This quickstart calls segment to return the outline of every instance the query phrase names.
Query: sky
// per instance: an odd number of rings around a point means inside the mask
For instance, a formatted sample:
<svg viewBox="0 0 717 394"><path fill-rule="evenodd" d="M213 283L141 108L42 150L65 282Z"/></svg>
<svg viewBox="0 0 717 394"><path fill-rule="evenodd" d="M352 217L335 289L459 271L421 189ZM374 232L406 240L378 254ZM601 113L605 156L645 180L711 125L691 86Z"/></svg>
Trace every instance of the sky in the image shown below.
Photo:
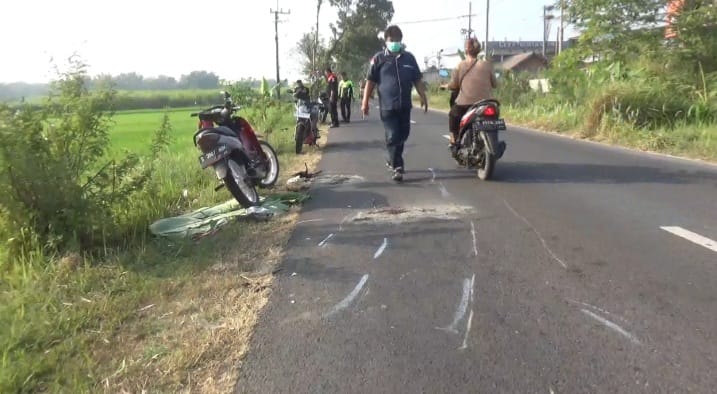
<svg viewBox="0 0 717 394"><path fill-rule="evenodd" d="M209 70L228 80L236 80L244 77L275 78L274 16L269 10L277 8L277 0L206 0L199 2L156 0L124 0L120 2L101 0L4 0L2 10L5 17L0 26L0 46L4 54L0 67L0 82L44 82L52 78L50 58L55 58L62 67L65 58L75 51L89 64L89 74L135 72L146 76L169 75L177 78L194 70ZM423 58L443 49L446 54L462 45L461 28L467 28L469 18L459 16L468 14L469 1L449 0L419 4L418 0L393 0L395 12L393 21L401 27L407 49L414 54L423 68ZM542 41L542 7L551 0L493 0L490 4L490 40L529 41ZM315 23L316 0L279 0L279 7L290 14L280 15L279 32L280 69L282 79L296 80L300 75L296 43ZM473 14L472 27L482 41L485 36L486 0L474 0L472 4ZM336 20L336 10L329 7L326 0L320 14L320 37L329 38L329 23ZM453 19L433 22L411 23L444 18ZM565 33L566 39L576 34L568 28ZM452 60L446 58L444 64L450 68ZM550 36L555 39L556 26Z"/></svg>

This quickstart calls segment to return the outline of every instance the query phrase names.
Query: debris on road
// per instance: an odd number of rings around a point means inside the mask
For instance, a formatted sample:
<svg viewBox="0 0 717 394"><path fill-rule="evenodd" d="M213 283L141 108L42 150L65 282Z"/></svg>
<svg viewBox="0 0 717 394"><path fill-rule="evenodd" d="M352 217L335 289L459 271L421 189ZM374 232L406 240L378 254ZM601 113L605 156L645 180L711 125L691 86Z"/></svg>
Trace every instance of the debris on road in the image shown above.
<svg viewBox="0 0 717 394"><path fill-rule="evenodd" d="M240 206L236 200L231 200L213 207L204 207L183 215L157 220L148 227L153 235L176 239L190 238L196 240L212 235L233 219L248 218L248 219L266 221L278 215L288 212L291 205L298 204L310 197L306 194L290 192L270 195L260 199L260 206L252 207L245 209Z"/></svg>
<svg viewBox="0 0 717 394"><path fill-rule="evenodd" d="M444 206L434 206L430 208L414 207L405 208L397 207L391 207L376 209L360 212L349 219L349 222L358 223L367 223L386 222L395 224L426 219L451 220L456 220L473 211L473 207L453 205L446 205Z"/></svg>

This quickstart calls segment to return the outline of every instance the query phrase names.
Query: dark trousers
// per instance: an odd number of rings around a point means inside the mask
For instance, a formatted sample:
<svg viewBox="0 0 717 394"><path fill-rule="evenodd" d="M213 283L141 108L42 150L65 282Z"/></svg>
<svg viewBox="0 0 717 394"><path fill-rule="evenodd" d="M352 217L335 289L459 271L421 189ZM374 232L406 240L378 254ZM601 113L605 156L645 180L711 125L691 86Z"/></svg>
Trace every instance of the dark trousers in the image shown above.
<svg viewBox="0 0 717 394"><path fill-rule="evenodd" d="M341 103L340 101L341 109L341 113L342 117L345 122L349 122L350 121L351 111L351 99L349 98L341 98Z"/></svg>
<svg viewBox="0 0 717 394"><path fill-rule="evenodd" d="M393 110L380 110L380 117L383 122L385 130L385 136L388 155L388 162L393 168L404 167L403 157L404 145L410 133L411 108L407 109Z"/></svg>
<svg viewBox="0 0 717 394"><path fill-rule="evenodd" d="M330 112L332 125L337 126L339 125L338 112L338 105L337 101L331 101L330 104Z"/></svg>
<svg viewBox="0 0 717 394"><path fill-rule="evenodd" d="M460 129L460 123L461 119L472 105L460 105L454 104L451 109L449 113L449 130L458 144L457 140Z"/></svg>

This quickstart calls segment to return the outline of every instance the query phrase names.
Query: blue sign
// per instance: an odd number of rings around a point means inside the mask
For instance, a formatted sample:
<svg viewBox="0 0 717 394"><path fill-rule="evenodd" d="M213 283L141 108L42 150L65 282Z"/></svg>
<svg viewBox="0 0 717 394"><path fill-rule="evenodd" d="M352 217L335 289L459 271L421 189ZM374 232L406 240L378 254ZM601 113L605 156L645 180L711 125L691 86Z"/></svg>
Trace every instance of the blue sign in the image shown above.
<svg viewBox="0 0 717 394"><path fill-rule="evenodd" d="M439 69L439 76L442 77L449 77L449 71L445 69L441 69L440 71Z"/></svg>

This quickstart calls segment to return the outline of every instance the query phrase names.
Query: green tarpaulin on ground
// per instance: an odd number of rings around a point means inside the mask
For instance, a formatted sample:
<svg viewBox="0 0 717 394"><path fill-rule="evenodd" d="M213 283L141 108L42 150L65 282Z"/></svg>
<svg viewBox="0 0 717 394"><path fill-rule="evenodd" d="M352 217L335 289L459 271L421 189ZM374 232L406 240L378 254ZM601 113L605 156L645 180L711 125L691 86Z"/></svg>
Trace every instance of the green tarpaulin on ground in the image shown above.
<svg viewBox="0 0 717 394"><path fill-rule="evenodd" d="M187 238L198 239L214 233L221 227L234 218L246 217L261 220L266 220L278 214L286 213L292 205L300 203L310 197L306 194L289 192L261 197L260 206L247 209L241 207L236 200L231 200L213 207L204 207L192 212L179 216L161 219L150 225L149 229L153 235L175 239L183 239Z"/></svg>

